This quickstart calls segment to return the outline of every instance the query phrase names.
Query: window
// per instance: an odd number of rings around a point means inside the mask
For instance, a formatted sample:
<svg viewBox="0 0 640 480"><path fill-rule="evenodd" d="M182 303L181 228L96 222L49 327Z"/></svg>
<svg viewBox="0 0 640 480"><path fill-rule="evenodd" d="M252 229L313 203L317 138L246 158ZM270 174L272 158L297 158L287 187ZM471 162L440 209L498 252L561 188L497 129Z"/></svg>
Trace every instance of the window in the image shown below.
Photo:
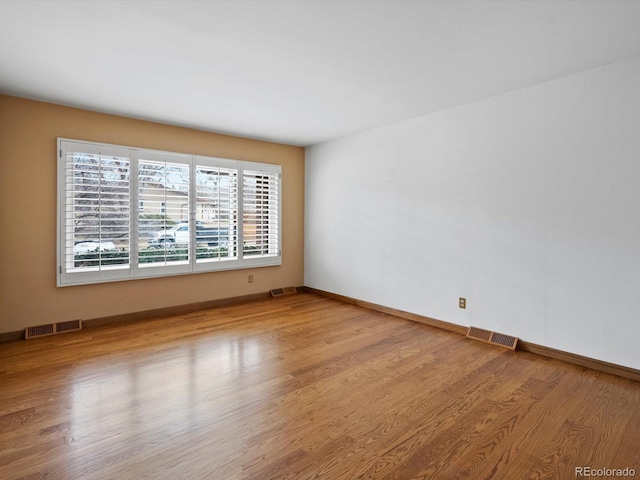
<svg viewBox="0 0 640 480"><path fill-rule="evenodd" d="M62 286L170 275L281 264L281 166L126 147L58 139L58 285Z"/></svg>

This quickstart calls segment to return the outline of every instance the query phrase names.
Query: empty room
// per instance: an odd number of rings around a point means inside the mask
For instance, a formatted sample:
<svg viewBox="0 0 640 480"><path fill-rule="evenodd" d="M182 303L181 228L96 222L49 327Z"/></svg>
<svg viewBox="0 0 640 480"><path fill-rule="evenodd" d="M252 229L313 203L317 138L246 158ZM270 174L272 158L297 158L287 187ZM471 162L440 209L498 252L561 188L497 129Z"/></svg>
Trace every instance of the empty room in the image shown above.
<svg viewBox="0 0 640 480"><path fill-rule="evenodd" d="M3 224L0 260L0 479L346 479L509 479L640 478L640 1L590 0L457 1L357 0L0 0L0 218Z"/></svg>

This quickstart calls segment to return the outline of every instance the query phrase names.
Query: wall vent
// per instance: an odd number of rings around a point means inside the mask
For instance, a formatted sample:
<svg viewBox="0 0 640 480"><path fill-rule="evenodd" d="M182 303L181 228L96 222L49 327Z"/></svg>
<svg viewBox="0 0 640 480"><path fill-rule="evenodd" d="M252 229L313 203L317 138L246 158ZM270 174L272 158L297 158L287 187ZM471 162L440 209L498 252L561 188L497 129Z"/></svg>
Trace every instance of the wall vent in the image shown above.
<svg viewBox="0 0 640 480"><path fill-rule="evenodd" d="M507 348L511 350L515 350L518 341L517 337L511 336L474 327L469 327L467 337L477 340Z"/></svg>
<svg viewBox="0 0 640 480"><path fill-rule="evenodd" d="M80 330L82 329L82 320L72 320L68 321L55 323L31 327L27 327L25 330L25 339L29 339L39 337Z"/></svg>
<svg viewBox="0 0 640 480"><path fill-rule="evenodd" d="M286 287L282 288L272 289L271 292L272 297L282 296L284 295L297 293L297 291L296 287Z"/></svg>

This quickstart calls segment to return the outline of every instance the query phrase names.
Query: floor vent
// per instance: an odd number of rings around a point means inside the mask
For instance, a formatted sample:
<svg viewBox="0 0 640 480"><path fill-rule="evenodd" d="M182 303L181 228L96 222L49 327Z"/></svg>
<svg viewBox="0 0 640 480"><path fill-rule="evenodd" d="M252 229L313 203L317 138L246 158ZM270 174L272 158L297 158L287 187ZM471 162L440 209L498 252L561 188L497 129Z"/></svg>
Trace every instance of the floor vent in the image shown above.
<svg viewBox="0 0 640 480"><path fill-rule="evenodd" d="M25 339L29 339L39 337L80 330L82 329L82 320L71 320L73 321L68 321L49 324L31 327L27 327L25 330Z"/></svg>
<svg viewBox="0 0 640 480"><path fill-rule="evenodd" d="M285 295L297 293L297 291L296 287L286 287L282 288L272 289L271 292L272 297L276 297Z"/></svg>
<svg viewBox="0 0 640 480"><path fill-rule="evenodd" d="M482 329L470 326L466 337L507 348L511 350L515 350L518 341L517 337L511 336Z"/></svg>

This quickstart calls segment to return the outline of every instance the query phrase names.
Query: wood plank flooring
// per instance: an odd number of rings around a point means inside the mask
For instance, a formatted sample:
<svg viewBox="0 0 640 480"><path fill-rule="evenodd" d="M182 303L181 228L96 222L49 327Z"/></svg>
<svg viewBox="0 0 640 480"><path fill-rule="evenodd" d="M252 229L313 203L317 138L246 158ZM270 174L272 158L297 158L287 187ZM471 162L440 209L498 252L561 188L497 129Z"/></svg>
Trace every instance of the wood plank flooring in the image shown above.
<svg viewBox="0 0 640 480"><path fill-rule="evenodd" d="M376 479L575 479L576 467L633 469L640 479L640 383L523 352L511 352L451 333L306 293L155 320L95 327L76 333L0 345L0 479L8 479Z"/></svg>

